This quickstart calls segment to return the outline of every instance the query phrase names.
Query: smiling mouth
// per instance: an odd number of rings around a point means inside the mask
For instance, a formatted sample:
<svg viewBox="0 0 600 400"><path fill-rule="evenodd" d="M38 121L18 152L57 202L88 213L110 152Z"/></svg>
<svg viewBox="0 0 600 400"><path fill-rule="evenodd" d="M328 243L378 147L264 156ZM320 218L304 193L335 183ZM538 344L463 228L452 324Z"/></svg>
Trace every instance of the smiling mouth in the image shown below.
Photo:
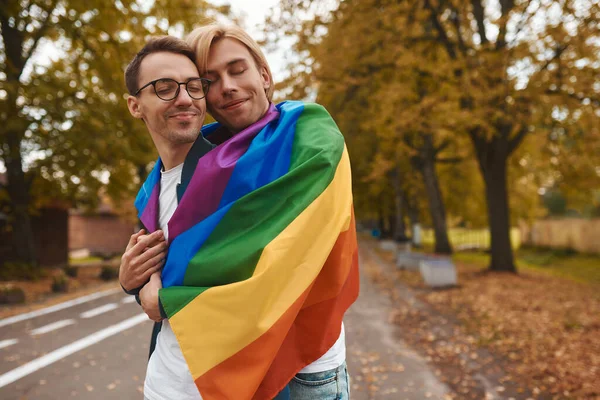
<svg viewBox="0 0 600 400"><path fill-rule="evenodd" d="M193 113L179 113L169 116L169 118L170 118L182 120L189 120L197 116L199 114Z"/></svg>
<svg viewBox="0 0 600 400"><path fill-rule="evenodd" d="M241 105L246 102L246 99L242 99L231 103L229 103L222 107L222 109L227 110L235 109Z"/></svg>

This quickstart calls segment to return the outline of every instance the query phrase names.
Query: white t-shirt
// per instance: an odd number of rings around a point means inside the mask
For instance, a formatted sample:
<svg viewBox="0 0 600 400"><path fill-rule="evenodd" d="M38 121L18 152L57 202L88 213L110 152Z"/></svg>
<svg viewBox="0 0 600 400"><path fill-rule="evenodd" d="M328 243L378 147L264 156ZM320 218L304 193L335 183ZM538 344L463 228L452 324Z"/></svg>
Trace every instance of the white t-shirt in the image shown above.
<svg viewBox="0 0 600 400"><path fill-rule="evenodd" d="M181 400L202 400L177 341L168 319L163 319L161 330L158 335L155 349L149 360L144 386L144 396L150 400L176 399ZM161 172L161 190L159 196L159 225L168 239L168 222L176 210L177 204L177 186L181 181L181 175L183 164L166 171ZM302 369L300 373L312 373L330 370L338 367L345 361L346 355L344 326L342 322L341 333L334 345L319 359Z"/></svg>

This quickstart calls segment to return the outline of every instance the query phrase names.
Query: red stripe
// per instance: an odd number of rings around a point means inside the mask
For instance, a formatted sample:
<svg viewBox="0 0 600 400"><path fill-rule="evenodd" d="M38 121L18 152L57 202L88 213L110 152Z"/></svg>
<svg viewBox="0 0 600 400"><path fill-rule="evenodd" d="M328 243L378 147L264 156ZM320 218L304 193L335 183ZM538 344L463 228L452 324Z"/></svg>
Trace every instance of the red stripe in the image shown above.
<svg viewBox="0 0 600 400"><path fill-rule="evenodd" d="M335 342L339 336L343 316L348 307L355 301L358 295L358 253L353 213L350 228L339 236L319 275L315 280L269 330L251 344L196 379L196 384L204 399L242 399L269 400L276 396L297 372L323 355Z"/></svg>

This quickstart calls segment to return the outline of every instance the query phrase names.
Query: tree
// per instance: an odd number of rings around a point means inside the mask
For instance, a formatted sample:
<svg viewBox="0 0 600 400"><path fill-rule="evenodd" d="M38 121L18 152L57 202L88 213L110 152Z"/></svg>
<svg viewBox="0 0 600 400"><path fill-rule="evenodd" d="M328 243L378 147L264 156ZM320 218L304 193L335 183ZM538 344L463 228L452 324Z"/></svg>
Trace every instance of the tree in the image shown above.
<svg viewBox="0 0 600 400"><path fill-rule="evenodd" d="M109 192L118 197L131 192L137 183L136 174L156 155L142 124L129 117L124 99L123 69L150 34L183 33L212 15L228 12L228 8L215 8L200 0L156 1L147 5L131 0L112 1L92 0L86 2L70 0L4 0L0 12L1 45L0 120L0 158L6 169L8 183L2 188L7 193L13 233L15 258L22 262L37 264L30 218L31 209L48 199L63 199L71 203L94 203L99 188L110 175ZM43 52L53 53L47 66L37 62Z"/></svg>
<svg viewBox="0 0 600 400"><path fill-rule="evenodd" d="M337 3L335 10L312 21L300 21L300 28L286 31L298 36L296 46L305 61L309 53L317 62L299 69L318 78L319 68L337 68L337 81L346 78L345 85L360 85L360 76L370 76L402 66L412 57L414 65L425 67L411 69L416 72L424 68L444 77L426 95L432 99L444 100L451 105L452 140L469 140L483 182L491 240L491 270L516 272L510 238L510 192L509 179L520 183L523 177L511 176L511 159L529 138L529 145L537 149L530 154L543 154L542 149L553 154L545 157L554 164L543 171L555 182L571 185L565 178L572 177L578 181L598 182L598 143L600 139L598 69L600 65L599 33L600 6L597 2L501 0L497 3L478 0L419 0L415 1L356 0ZM329 57L327 66L318 63L319 47L329 40L345 50L335 59ZM284 1L287 13L301 16L311 2ZM359 10L369 17L357 18L337 31L331 30L347 13ZM420 124L438 113L414 115ZM350 60L359 60L360 69L344 69ZM387 54L403 55L390 65ZM428 46L437 57L432 58L422 50ZM369 82L370 88L376 92L382 84ZM362 32L362 38L352 34L355 30ZM527 179L528 188L535 179ZM527 153L517 160L527 160ZM437 55L440 48L445 55Z"/></svg>

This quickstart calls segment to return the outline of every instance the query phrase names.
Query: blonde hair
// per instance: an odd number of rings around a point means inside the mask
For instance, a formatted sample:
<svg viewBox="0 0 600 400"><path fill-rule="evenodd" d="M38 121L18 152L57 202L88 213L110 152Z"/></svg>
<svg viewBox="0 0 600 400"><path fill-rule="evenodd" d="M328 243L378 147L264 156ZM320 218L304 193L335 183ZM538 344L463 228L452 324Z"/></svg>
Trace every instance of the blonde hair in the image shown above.
<svg viewBox="0 0 600 400"><path fill-rule="evenodd" d="M237 26L233 25L212 24L194 29L187 37L186 41L194 50L196 54L196 64L201 75L205 74L208 68L208 57L211 46L220 40L226 38L232 38L237 40L246 46L253 58L258 69L262 67L266 69L270 82L270 87L265 89L268 101L272 101L274 87L272 74L268 63L257 42L248 35L244 30Z"/></svg>

